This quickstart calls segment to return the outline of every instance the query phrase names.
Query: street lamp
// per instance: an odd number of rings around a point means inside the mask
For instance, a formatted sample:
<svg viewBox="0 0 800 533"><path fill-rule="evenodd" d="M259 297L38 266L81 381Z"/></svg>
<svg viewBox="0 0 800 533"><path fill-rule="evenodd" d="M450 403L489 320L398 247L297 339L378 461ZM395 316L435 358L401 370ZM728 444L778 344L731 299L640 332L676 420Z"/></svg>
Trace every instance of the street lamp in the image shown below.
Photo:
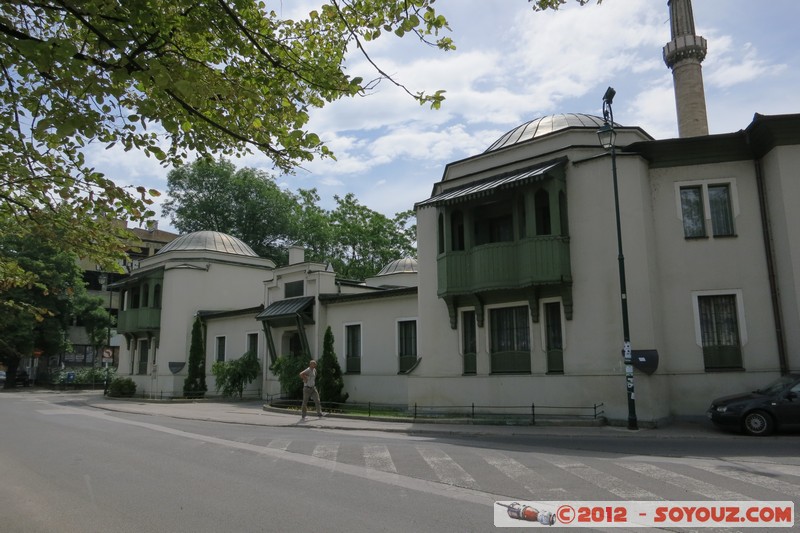
<svg viewBox="0 0 800 533"><path fill-rule="evenodd" d="M610 151L611 156L616 222L621 303L624 342L623 347L623 353L625 368L628 409L628 429L634 430L638 429L635 405L634 381L630 338L627 299L626 281L622 240L619 203L615 145L616 135L614 128L613 113L611 105L616 92L612 87L608 87L603 97L603 113L604 125L596 132L603 148Z"/></svg>

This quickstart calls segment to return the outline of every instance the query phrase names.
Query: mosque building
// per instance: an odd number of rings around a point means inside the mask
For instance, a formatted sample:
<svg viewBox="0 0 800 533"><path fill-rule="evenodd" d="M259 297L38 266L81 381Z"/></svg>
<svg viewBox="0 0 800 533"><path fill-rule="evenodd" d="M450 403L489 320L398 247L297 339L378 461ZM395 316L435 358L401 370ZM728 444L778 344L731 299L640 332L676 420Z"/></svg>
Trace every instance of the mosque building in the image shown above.
<svg viewBox="0 0 800 533"><path fill-rule="evenodd" d="M695 34L690 0L670 0L672 40L664 48L664 59L674 78L680 138L657 140L638 127L611 123L617 136L614 155L599 146L597 131L608 125L604 117L567 113L541 117L512 129L480 153L448 164L429 197L417 202L418 257L396 260L374 277L359 284L339 279L327 264L306 262L301 249L290 249L289 265L278 267L233 237L209 231L181 236L146 260L120 284L124 293L118 328L127 340L120 353L120 374L133 377L141 394L181 397L193 322L200 316L205 332L206 366L255 350L262 362L264 376L249 388L264 398L280 395L280 384L267 367L276 356L292 354L320 358L325 330L331 327L349 401L431 406L601 406L610 424L630 419L620 306L620 277L611 158L618 178L619 226L622 235L636 414L641 425L656 425L675 417L701 417L713 397L763 384L800 366L800 115L756 116L739 132L708 135L700 62L705 58L706 41ZM208 372L209 392L214 393L213 376Z"/></svg>

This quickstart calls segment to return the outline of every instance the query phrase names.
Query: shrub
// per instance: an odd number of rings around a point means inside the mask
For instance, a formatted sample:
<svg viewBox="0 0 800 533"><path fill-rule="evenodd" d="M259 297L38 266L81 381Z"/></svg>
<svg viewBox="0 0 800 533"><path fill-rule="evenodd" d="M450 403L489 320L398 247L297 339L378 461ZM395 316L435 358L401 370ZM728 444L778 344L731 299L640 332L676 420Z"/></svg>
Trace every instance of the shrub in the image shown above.
<svg viewBox="0 0 800 533"><path fill-rule="evenodd" d="M303 383L299 375L308 365L309 359L303 356L285 355L277 358L269 368L278 378L283 392L288 398L295 399L302 399Z"/></svg>
<svg viewBox="0 0 800 533"><path fill-rule="evenodd" d="M201 321L199 317L196 317L192 328L188 367L188 374L184 382L183 392L185 397L190 398L202 398L207 390L207 386L205 380L205 352Z"/></svg>
<svg viewBox="0 0 800 533"><path fill-rule="evenodd" d="M261 375L261 367L257 355L253 352L247 352L241 357L237 359L229 361L217 361L212 366L212 373L216 379L216 383L215 388L225 396L234 396L238 395L241 400L243 394L243 390L246 385L250 383Z"/></svg>
<svg viewBox="0 0 800 533"><path fill-rule="evenodd" d="M50 381L53 384L64 384L68 383L68 374L73 373L76 375L71 383L78 385L95 384L101 384L105 382L106 376L106 369L97 367L80 367L78 368L66 368L58 371L51 374ZM108 371L108 377L110 383L117 375L117 369L109 366Z"/></svg>
<svg viewBox="0 0 800 533"><path fill-rule="evenodd" d="M132 379L128 377L116 377L109 385L108 395L112 397L132 397L136 391L136 385Z"/></svg>
<svg viewBox="0 0 800 533"><path fill-rule="evenodd" d="M334 337L329 326L325 332L323 344L323 353L318 365L317 374L317 384L322 402L327 402L340 404L345 402L350 394L341 392L344 387L344 382L341 369L334 348Z"/></svg>

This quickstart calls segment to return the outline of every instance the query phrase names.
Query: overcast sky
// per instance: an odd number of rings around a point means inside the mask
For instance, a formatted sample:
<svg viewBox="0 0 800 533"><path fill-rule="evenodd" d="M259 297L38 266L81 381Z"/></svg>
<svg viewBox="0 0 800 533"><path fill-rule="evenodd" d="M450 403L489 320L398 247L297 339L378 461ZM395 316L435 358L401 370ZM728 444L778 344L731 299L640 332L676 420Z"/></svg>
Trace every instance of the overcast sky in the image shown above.
<svg viewBox="0 0 800 533"><path fill-rule="evenodd" d="M390 216L428 197L447 163L481 153L502 134L534 118L555 113L576 112L601 115L602 96L609 84L617 90L613 108L615 122L628 126L639 126L658 140L678 136L671 73L662 60L662 48L670 39L667 0L604 0L602 5L568 5L557 12L533 12L526 0L438 0L437 9L448 18L457 50L444 53L408 37L401 39L389 36L370 44L368 51L375 62L414 92L446 89L446 100L439 111L423 107L386 81L370 96L341 101L313 113L310 127L331 147L338 159L309 162L294 175L277 178L285 189L317 188L327 209L334 205L333 196L353 192L362 204ZM756 114L800 113L800 45L797 38L800 9L799 0L693 0L697 33L708 40L708 54L703 65L710 134L725 133L744 129ZM88 154L98 168L120 184L145 185L165 192L167 169L138 153L112 150ZM295 19L319 2L308 0L285 0L267 5ZM349 60L348 73L370 79L375 76L361 56L354 55ZM269 160L258 154L234 162L239 167L253 167L272 172ZM172 230L168 220L161 218L160 229Z"/></svg>

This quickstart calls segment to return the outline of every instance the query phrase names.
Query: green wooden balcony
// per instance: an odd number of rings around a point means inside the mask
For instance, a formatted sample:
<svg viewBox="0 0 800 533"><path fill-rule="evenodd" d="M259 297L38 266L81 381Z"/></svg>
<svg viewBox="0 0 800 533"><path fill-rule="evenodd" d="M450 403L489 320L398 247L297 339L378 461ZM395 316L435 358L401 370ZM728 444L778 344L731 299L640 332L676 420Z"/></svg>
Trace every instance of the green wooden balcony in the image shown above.
<svg viewBox="0 0 800 533"><path fill-rule="evenodd" d="M514 289L543 284L555 284L571 281L571 273L569 249L569 238L561 236L541 236L514 242L493 243L477 246L469 250L448 252L438 257L438 296L463 294L496 289Z"/></svg>
<svg viewBox="0 0 800 533"><path fill-rule="evenodd" d="M119 312L117 330L120 333L124 333L148 330L156 330L160 328L161 309L155 308L140 308L138 309L131 309Z"/></svg>

